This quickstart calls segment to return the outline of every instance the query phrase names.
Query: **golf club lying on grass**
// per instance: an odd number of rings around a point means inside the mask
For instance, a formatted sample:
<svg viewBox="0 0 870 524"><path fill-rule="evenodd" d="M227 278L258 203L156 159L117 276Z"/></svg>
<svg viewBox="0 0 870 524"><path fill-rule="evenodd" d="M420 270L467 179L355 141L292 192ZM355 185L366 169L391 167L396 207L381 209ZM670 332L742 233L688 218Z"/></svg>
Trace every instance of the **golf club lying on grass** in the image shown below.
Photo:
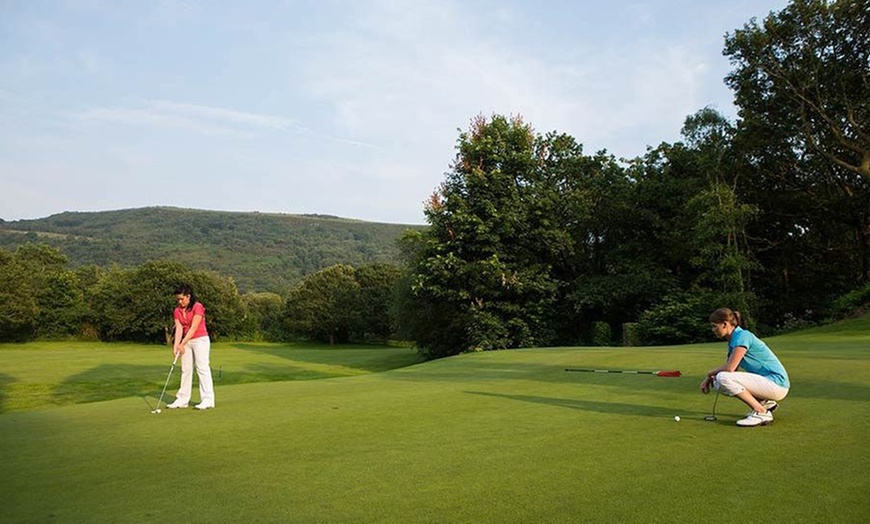
<svg viewBox="0 0 870 524"><path fill-rule="evenodd" d="M716 408L719 396L720 390L717 389L712 411L712 414L704 417L704 420L709 421L715 421L717 420L716 413Z"/></svg>
<svg viewBox="0 0 870 524"><path fill-rule="evenodd" d="M661 377L680 377L682 373L678 370L658 371L646 371L624 370L611 370L589 369L566 368L565 371L570 372L582 372L605 373L639 374L655 375Z"/></svg>
<svg viewBox="0 0 870 524"><path fill-rule="evenodd" d="M165 392L167 386L170 379L175 366L176 366L178 355L176 354L170 369L158 401L156 409L151 411L152 414L157 414L161 413L160 405Z"/></svg>

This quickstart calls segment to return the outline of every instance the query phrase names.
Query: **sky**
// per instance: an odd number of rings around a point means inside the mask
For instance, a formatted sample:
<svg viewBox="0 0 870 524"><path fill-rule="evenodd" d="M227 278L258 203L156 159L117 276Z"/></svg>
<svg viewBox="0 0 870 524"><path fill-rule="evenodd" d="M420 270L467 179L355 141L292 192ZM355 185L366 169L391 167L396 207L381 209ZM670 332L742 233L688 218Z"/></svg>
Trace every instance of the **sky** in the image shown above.
<svg viewBox="0 0 870 524"><path fill-rule="evenodd" d="M423 204L444 179L456 154L456 141L476 115L519 115L540 134L555 131L573 136L589 155L603 149L619 158L634 158L662 142L676 142L685 117L708 106L734 120L733 95L722 80L733 68L722 54L725 34L787 6L787 0L534 0L0 0L0 218L8 220L39 218L67 211L98 211L156 206L289 214L318 213L376 222L424 224Z"/></svg>

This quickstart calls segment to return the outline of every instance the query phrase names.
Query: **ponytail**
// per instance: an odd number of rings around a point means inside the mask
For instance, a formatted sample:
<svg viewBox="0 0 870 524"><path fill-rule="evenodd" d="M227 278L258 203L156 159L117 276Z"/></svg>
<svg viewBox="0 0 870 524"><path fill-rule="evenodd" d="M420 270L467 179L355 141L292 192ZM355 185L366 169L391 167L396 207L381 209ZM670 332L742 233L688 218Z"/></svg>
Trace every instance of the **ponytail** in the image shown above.
<svg viewBox="0 0 870 524"><path fill-rule="evenodd" d="M741 313L738 311L733 311L728 308L719 308L710 315L709 321L713 323L727 323L735 327L743 327L743 319Z"/></svg>

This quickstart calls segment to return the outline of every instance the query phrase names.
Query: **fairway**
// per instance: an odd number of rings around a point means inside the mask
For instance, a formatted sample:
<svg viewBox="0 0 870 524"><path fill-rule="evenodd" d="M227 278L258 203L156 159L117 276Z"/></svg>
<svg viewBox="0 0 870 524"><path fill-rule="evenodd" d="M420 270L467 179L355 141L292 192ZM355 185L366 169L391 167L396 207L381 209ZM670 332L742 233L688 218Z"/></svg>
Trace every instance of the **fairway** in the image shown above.
<svg viewBox="0 0 870 524"><path fill-rule="evenodd" d="M722 361L725 343L653 348L555 348L484 352L419 364L411 350L392 348L303 349L260 345L216 345L215 374L223 350L222 379L216 379L217 409L201 412L190 409L149 414L169 367L168 354L137 346L98 350L0 346L0 455L3 522L700 522L868 522L870 510L870 317L767 340L790 372L793 388L770 427L743 429L733 423L746 412L738 400L720 398L717 422L705 422L714 398L697 392L704 371ZM127 383L128 394L107 382L108 400L73 403L82 383L129 376L123 365L137 366L145 384ZM682 378L564 372L565 367L628 369L681 369ZM65 395L51 396L63 383L74 384Z"/></svg>

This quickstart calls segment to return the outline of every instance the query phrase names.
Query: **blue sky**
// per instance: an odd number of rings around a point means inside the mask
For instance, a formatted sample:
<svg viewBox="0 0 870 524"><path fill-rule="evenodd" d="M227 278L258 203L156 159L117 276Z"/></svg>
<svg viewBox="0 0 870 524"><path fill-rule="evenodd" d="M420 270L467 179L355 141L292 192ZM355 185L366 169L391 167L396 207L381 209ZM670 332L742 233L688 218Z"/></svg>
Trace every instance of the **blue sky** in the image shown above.
<svg viewBox="0 0 870 524"><path fill-rule="evenodd" d="M0 219L41 218L64 211L96 211L151 206L285 213L321 213L378 222L424 223L423 202L442 181L452 162L459 132L478 114L519 114L540 133L556 130L574 136L590 154L603 148L620 158L642 156L648 145L677 141L684 117L708 105L734 118L733 96L721 80L732 69L722 52L724 34L788 5L785 0L534 1L444 0L283 0L0 0Z"/></svg>

